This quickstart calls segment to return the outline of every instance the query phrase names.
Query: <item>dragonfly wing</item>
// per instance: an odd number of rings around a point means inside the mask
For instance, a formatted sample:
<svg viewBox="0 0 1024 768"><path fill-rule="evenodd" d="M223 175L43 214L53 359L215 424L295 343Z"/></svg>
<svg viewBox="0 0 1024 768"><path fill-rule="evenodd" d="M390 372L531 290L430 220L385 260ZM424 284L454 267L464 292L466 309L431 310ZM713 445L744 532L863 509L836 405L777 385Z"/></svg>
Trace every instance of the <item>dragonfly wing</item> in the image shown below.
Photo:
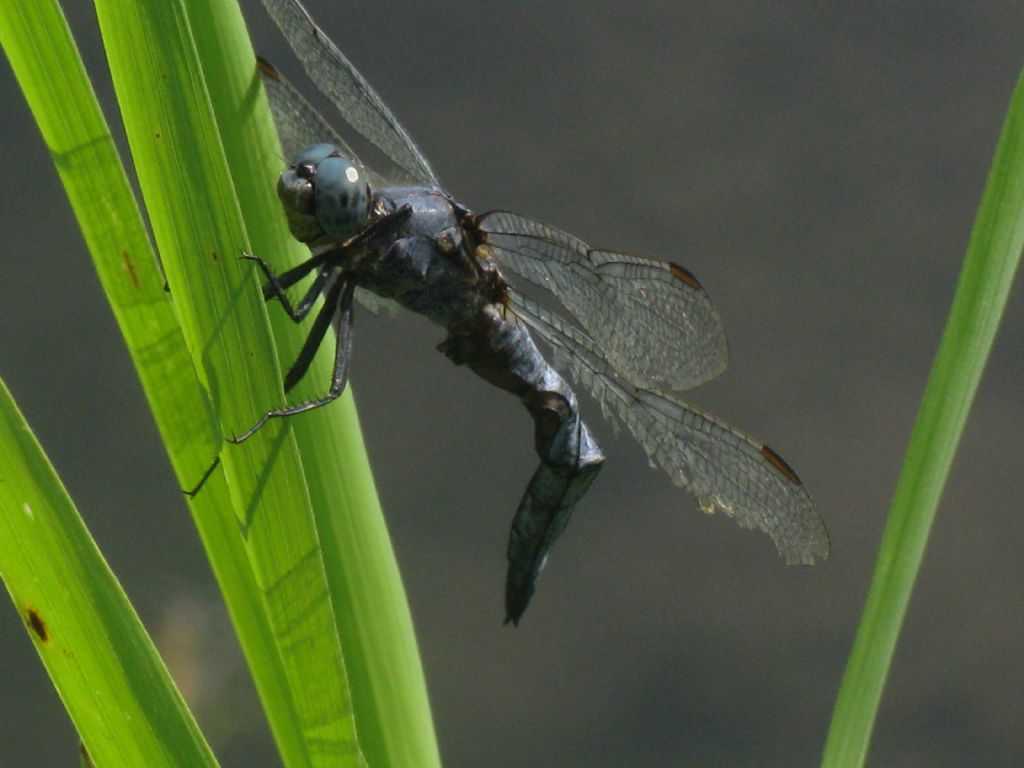
<svg viewBox="0 0 1024 768"><path fill-rule="evenodd" d="M380 188L384 181L363 163L355 152L329 124L326 120L272 64L258 57L257 61L286 160L290 161L304 149L318 143L333 143L347 156L361 166L373 187Z"/></svg>
<svg viewBox="0 0 1024 768"><path fill-rule="evenodd" d="M441 187L431 166L405 129L371 86L312 19L304 7L296 0L263 0L264 5L287 40L312 81L335 105L346 122L393 161L395 165L414 180L425 185Z"/></svg>
<svg viewBox="0 0 1024 768"><path fill-rule="evenodd" d="M728 353L721 319L698 281L685 269L669 262L609 251L594 249L569 234L538 221L511 212L497 211L481 215L476 222L480 240L500 265L534 285L549 290L584 329L622 378L634 386L674 390L686 390L715 377L726 368Z"/></svg>
<svg viewBox="0 0 1024 768"><path fill-rule="evenodd" d="M603 348L583 330L521 295L511 294L511 309L554 349L556 362L565 366L599 401L607 416L624 423L645 449L652 464L661 466L675 483L694 493L703 511L710 513L721 510L744 527L760 529L770 536L783 559L790 564L809 564L829 554L828 534L809 494L792 469L768 447L713 416L668 395L624 384L602 357Z"/></svg>

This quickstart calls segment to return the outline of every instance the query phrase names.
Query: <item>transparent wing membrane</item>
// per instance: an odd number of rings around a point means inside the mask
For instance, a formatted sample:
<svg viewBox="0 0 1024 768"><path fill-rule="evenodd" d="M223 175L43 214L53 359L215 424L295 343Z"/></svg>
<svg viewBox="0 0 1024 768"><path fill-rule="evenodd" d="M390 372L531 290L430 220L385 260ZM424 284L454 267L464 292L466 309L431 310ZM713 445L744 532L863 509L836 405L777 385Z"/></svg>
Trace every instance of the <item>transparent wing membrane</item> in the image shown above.
<svg viewBox="0 0 1024 768"><path fill-rule="evenodd" d="M263 0L264 5L287 40L310 78L321 92L329 98L349 125L387 156L414 181L430 186L441 187L430 164L405 129L371 86L312 19L303 6L296 0Z"/></svg>
<svg viewBox="0 0 1024 768"><path fill-rule="evenodd" d="M592 248L573 236L535 220L499 210L482 216L476 221L484 242L498 263L530 283L551 292L586 332L620 376L634 386L684 391L713 378L725 370L728 355L724 332L719 316L697 280L688 271L669 262Z"/></svg>
<svg viewBox="0 0 1024 768"><path fill-rule="evenodd" d="M345 154L363 168L372 185L379 186L381 179L363 163L355 152L348 144L329 124L326 120L274 66L262 58L257 59L273 117L280 139L286 162L291 162L304 148L321 143L333 143Z"/></svg>
<svg viewBox="0 0 1024 768"><path fill-rule="evenodd" d="M742 527L761 529L771 537L783 559L790 564L809 564L829 554L829 538L823 523L814 508L813 501L793 471L771 449L720 420L666 394L630 387L622 382L601 355L601 348L586 332L523 296L511 296L511 309L554 349L556 362L566 366L578 382L585 386L599 401L607 417L619 419L641 443L652 463L663 468L675 483L695 494L704 512L722 511L735 519Z"/></svg>

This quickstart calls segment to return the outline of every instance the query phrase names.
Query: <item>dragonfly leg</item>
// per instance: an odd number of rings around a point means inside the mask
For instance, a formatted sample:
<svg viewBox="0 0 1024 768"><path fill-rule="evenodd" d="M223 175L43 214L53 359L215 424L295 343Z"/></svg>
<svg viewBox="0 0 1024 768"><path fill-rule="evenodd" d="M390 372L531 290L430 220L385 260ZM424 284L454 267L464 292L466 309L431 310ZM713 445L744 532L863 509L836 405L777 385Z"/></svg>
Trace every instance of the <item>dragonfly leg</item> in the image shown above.
<svg viewBox="0 0 1024 768"><path fill-rule="evenodd" d="M190 489L182 489L182 493L189 498L194 498L206 483L220 463L220 457L216 456L196 484Z"/></svg>
<svg viewBox="0 0 1024 768"><path fill-rule="evenodd" d="M332 266L324 266L320 270L310 287L298 305L293 309L289 303L285 301L283 295L278 298L286 312L294 322L299 323L309 314L317 299L324 292L326 283L334 270Z"/></svg>
<svg viewBox="0 0 1024 768"><path fill-rule="evenodd" d="M306 402L268 411L249 429L237 437L228 439L229 443L240 444L253 435L271 419L291 416L319 408L337 399L343 392L347 383L352 344L352 326L354 283L337 281L329 290L322 308L316 319L312 330L288 376L290 383L286 380L289 389L305 373L329 326L333 326L336 334L336 349L330 389L325 395ZM299 375L292 376L297 370Z"/></svg>
<svg viewBox="0 0 1024 768"><path fill-rule="evenodd" d="M285 377L284 386L285 393L290 391L305 374L331 323L332 316L336 313L325 306L321 311L297 358ZM278 296L289 315L294 321L299 322L306 316L318 297L323 291L323 284L334 267L323 267L315 282L294 312L284 296L283 292ZM199 480L191 489L182 490L187 497L194 498L220 463L220 458L216 457ZM262 259L246 254L246 257L258 262L270 281L274 279L269 267Z"/></svg>
<svg viewBox="0 0 1024 768"><path fill-rule="evenodd" d="M267 262L259 256L246 253L242 255L243 259L255 262L263 273L267 281L262 289L265 300L276 298L294 322L299 323L306 317L325 287L327 280L334 268L333 264L325 264L332 254L328 252L313 257L280 275L275 275ZM316 278L297 307L293 307L286 293L286 289L292 286L312 271L320 268Z"/></svg>
<svg viewBox="0 0 1024 768"><path fill-rule="evenodd" d="M284 381L284 392L288 392L304 377L324 338L327 330L339 315L340 306L332 310L329 306L329 297L316 319L299 353L287 372ZM342 339L342 335L338 333L337 340L340 346ZM352 306L350 297L348 311L351 316ZM335 367L337 368L338 353L336 353L336 360ZM352 345L350 336L347 344ZM345 361L347 369L347 355ZM352 319L349 318L349 327Z"/></svg>

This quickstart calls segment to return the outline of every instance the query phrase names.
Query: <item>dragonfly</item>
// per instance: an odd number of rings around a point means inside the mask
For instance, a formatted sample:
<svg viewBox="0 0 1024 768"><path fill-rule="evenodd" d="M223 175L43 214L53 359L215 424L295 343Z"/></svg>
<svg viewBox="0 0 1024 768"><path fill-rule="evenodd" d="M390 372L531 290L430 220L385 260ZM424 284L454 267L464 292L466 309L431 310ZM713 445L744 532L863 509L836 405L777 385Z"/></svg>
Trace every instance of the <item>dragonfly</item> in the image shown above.
<svg viewBox="0 0 1024 768"><path fill-rule="evenodd" d="M669 261L593 248L574 236L527 216L500 210L477 215L451 195L413 139L376 92L297 0L262 0L312 82L338 110L345 123L380 152L390 170L377 172L362 162L348 143L275 67L260 58L259 66L283 148L293 160L280 176L277 189L292 235L311 248L308 260L278 275L263 258L249 255L264 275L263 298L278 301L294 322L304 322L321 299L306 340L284 380L286 393L302 379L330 328L336 343L330 388L319 398L267 411L250 429L230 441L243 442L271 419L296 415L328 404L343 393L348 379L355 302L375 309L383 299L424 316L448 332L438 349L454 362L520 399L533 421L535 450L540 460L515 513L508 541L505 598L506 622L519 624L549 553L604 463L604 455L581 416L577 396L560 370L592 394L607 419L631 432L652 463L694 496L703 512L723 512L744 527L766 532L787 564L808 564L828 556L830 543L825 526L799 476L772 449L714 416L683 401L675 394L715 378L727 365L727 347L721 319L700 283L688 270ZM311 275L313 280L294 304L286 291ZM541 354L537 340L550 350L554 366Z"/></svg>

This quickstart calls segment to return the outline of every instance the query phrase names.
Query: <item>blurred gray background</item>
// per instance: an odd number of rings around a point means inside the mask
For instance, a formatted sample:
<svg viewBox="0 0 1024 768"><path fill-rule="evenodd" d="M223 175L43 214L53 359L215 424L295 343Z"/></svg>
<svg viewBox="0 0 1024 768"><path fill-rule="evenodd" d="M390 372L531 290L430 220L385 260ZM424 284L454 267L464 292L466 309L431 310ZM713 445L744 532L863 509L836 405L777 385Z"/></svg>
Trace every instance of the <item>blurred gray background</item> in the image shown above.
<svg viewBox="0 0 1024 768"><path fill-rule="evenodd" d="M473 208L506 207L545 219L596 244L670 258L698 275L724 317L733 356L727 373L689 399L766 440L801 473L832 533L833 558L812 568L786 568L766 537L700 514L694 501L648 464L632 439L613 436L589 400L583 404L608 455L607 465L552 556L537 596L518 631L500 625L507 526L535 464L529 419L513 399L450 364L432 349L443 334L418 318L359 317L353 380L368 446L416 620L443 758L447 766L548 766L813 765L820 754L841 674L863 603L893 486L950 300L1005 108L1024 57L1024 8L1018 3L355 3L309 2L313 12L410 129L454 194ZM6 150L0 164L0 369L170 664L224 766L273 766L277 760L206 562L55 173L5 61L0 77ZM1022 416L1024 305L1013 297L956 460L892 669L870 759L877 766L1011 765L1024 754L1024 610ZM74 765L76 738L14 611L0 612L0 762L11 767ZM258 49L293 74L298 70L260 7L246 6ZM95 77L107 78L90 9L82 2L71 18Z"/></svg>

